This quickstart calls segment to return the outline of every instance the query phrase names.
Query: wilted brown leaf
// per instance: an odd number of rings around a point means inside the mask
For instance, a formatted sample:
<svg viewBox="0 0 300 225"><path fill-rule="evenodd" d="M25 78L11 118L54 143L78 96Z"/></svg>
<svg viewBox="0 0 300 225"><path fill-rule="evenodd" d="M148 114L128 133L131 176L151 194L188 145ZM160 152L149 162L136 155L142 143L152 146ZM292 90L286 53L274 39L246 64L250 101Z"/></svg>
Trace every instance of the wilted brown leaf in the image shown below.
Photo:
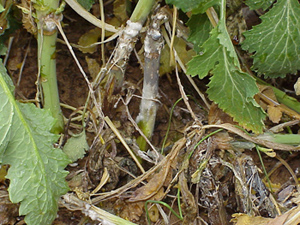
<svg viewBox="0 0 300 225"><path fill-rule="evenodd" d="M167 186L168 185L166 181L171 179L167 179L167 178L170 172L171 161L168 161L158 173L153 176L149 182L145 185L139 188L133 193L131 199L130 197L129 202L144 201L149 199L153 197L153 195L157 197L153 200L160 200L163 195L163 186ZM161 193L158 198L156 195L160 192Z"/></svg>
<svg viewBox="0 0 300 225"><path fill-rule="evenodd" d="M194 196L193 195L189 190L187 183L187 179L185 177L184 173L181 173L179 176L179 183L181 191L182 199L182 209L184 213L183 224L194 224L194 220L196 219L197 213L197 208Z"/></svg>
<svg viewBox="0 0 300 225"><path fill-rule="evenodd" d="M282 116L282 112L279 107L274 106L272 105L268 105L267 107L267 111L269 119L274 123L279 123Z"/></svg>
<svg viewBox="0 0 300 225"><path fill-rule="evenodd" d="M265 225L273 219L271 218L266 218L259 216L250 216L246 214L241 213L237 213L232 215L233 219L230 221L232 222L236 225Z"/></svg>
<svg viewBox="0 0 300 225"><path fill-rule="evenodd" d="M119 216L127 220L132 221L138 221L140 220L140 216L143 214L144 210L144 202L135 202L133 203L123 202L120 204L118 204L118 207L123 206L121 207L122 209L119 215Z"/></svg>
<svg viewBox="0 0 300 225"><path fill-rule="evenodd" d="M37 28L32 15L31 12L32 10L31 1L26 0L22 0L20 4L16 6L19 7L22 11L22 19L23 27L30 33L36 35L37 33Z"/></svg>
<svg viewBox="0 0 300 225"><path fill-rule="evenodd" d="M259 225L298 225L300 222L299 211L300 213L300 206L298 206L281 215L277 216L274 218L266 218L259 216L248 216L250 215L240 213L231 215L234 217L231 221L232 223L233 221L235 225L254 225L252 224Z"/></svg>

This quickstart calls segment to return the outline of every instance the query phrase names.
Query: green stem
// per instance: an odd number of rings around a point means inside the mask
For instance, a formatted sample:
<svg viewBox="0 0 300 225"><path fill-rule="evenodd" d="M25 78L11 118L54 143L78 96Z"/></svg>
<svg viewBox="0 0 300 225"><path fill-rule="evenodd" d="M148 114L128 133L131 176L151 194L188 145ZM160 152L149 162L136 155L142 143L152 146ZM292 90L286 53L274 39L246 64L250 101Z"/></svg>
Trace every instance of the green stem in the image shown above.
<svg viewBox="0 0 300 225"><path fill-rule="evenodd" d="M136 6L130 18L131 21L134 22L140 22L142 24L144 23L148 16L155 2L155 0L139 0L139 1Z"/></svg>
<svg viewBox="0 0 300 225"><path fill-rule="evenodd" d="M57 31L55 27L51 30L44 27L44 21L47 16L55 11L59 6L59 1L55 0L53 1L41 1L37 2L34 6L36 10L37 16L38 40L38 64L40 71L40 79L42 87L43 95L43 105L45 109L50 109L52 115L56 120L53 126L51 131L54 133L59 133L63 131L64 127L63 115L61 111L58 90L56 74L56 49Z"/></svg>

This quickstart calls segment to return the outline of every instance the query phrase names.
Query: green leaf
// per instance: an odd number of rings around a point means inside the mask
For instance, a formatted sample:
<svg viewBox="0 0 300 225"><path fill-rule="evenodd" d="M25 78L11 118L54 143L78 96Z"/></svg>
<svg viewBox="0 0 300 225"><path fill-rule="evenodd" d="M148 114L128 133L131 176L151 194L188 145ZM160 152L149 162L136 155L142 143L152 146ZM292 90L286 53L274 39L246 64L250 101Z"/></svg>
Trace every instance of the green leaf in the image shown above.
<svg viewBox="0 0 300 225"><path fill-rule="evenodd" d="M43 224L44 225L51 224L55 218L58 207L57 201L60 196L68 191L68 187L64 177L68 174L64 169L69 162L66 155L60 150L53 147L53 143L57 140L58 136L51 133L49 131L54 123L54 119L50 116L50 112L37 108L32 104L24 104L16 102L12 92L13 88L12 83L6 72L2 63L0 63L0 147L0 160L3 164L7 164L11 165L6 178L10 179L9 194L10 200L14 203L20 202L20 206L19 211L20 215L26 215L25 222L29 225Z"/></svg>
<svg viewBox="0 0 300 225"><path fill-rule="evenodd" d="M84 8L89 11L92 7L95 2L95 0L77 0L80 5Z"/></svg>
<svg viewBox="0 0 300 225"><path fill-rule="evenodd" d="M89 146L86 140L86 135L85 131L83 131L79 134L77 135L73 135L70 139L69 138L63 149L64 152L72 161L73 162L77 161L79 159L83 158L83 157L85 153L89 148Z"/></svg>
<svg viewBox="0 0 300 225"><path fill-rule="evenodd" d="M235 51L235 49L233 45L230 37L227 31L225 20L225 16L222 20L221 18L218 27L217 25L218 33L219 31L218 37L220 44L221 45L225 47L228 52L230 56L233 60L235 66L239 68L240 68L239 61Z"/></svg>
<svg viewBox="0 0 300 225"><path fill-rule="evenodd" d="M228 36L224 33L223 22L220 21L217 27L212 30L211 36L203 45L203 51L197 56L192 59L188 64L188 69L187 73L193 76L198 75L200 79L204 78L209 72L213 75L208 85L209 87L207 92L210 99L219 105L220 108L230 115L242 126L247 129L250 129L257 133L261 133L264 125L263 120L265 116L264 112L256 102L253 97L258 92L258 88L256 85L255 79L240 70L235 59L237 58L236 54L232 51L233 47L228 43L231 39L224 39L220 40L220 38Z"/></svg>
<svg viewBox="0 0 300 225"><path fill-rule="evenodd" d="M183 0L185 1L179 0L166 0L167 5L168 4L172 4L176 6L176 7L181 9L183 12L187 12L190 11L198 6L202 0Z"/></svg>
<svg viewBox="0 0 300 225"><path fill-rule="evenodd" d="M300 18L300 6L298 0L278 0L271 10L261 17L262 23L256 26L251 30L244 33L245 39L242 45L242 48L254 53L253 69L257 71L260 74L264 74L269 77L282 77L289 73L296 73L300 68Z"/></svg>
<svg viewBox="0 0 300 225"><path fill-rule="evenodd" d="M201 48L200 48L203 44L209 37L209 33L212 29L213 28L206 14L195 14L197 15L192 15L187 24L190 29L190 34L188 40L190 42L194 44L194 50L198 53L200 52Z"/></svg>
<svg viewBox="0 0 300 225"><path fill-rule="evenodd" d="M175 5L176 7L180 9L184 12L187 12L192 11L193 15L194 14L204 13L209 7L211 7L216 4L219 4L220 0L183 0L185 1L179 0L166 0L166 3Z"/></svg>
<svg viewBox="0 0 300 225"><path fill-rule="evenodd" d="M187 69L187 73L193 76L194 76L198 75L200 79L203 79L219 62L220 55L221 53L219 49L220 46L217 37L217 30L215 27L211 32L212 36L204 43L201 49L203 50L187 64L188 68Z"/></svg>
<svg viewBox="0 0 300 225"><path fill-rule="evenodd" d="M246 0L246 2L244 2L248 5L251 10L260 9L266 10L267 9L273 4L274 0Z"/></svg>
<svg viewBox="0 0 300 225"><path fill-rule="evenodd" d="M199 5L195 8L194 8L191 10L193 14L205 13L207 9L215 5L218 5L220 2L220 0L201 0Z"/></svg>

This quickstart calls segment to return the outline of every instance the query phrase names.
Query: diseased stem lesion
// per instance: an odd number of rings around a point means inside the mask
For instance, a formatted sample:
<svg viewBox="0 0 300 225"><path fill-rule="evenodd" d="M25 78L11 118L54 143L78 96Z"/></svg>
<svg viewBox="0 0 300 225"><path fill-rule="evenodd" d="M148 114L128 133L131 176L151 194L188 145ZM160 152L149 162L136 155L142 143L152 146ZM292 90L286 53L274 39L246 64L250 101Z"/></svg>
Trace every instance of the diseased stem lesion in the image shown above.
<svg viewBox="0 0 300 225"><path fill-rule="evenodd" d="M132 52L138 39L138 36L145 22L155 3L155 0L139 0L139 1L134 10L132 15L126 24L126 27L119 33L119 37L115 49L111 58L107 63L105 67L100 72L94 82L94 88L97 89L100 83L105 83L104 87L106 94L105 98L100 97L99 101L103 101L104 112L106 108L107 109L111 110L111 108L114 103L114 94L118 94L122 87L127 63Z"/></svg>
<svg viewBox="0 0 300 225"><path fill-rule="evenodd" d="M167 16L161 12L159 12L153 16L152 15L152 20L148 30L146 36L144 44L145 57L144 74L143 87L142 96L142 100L140 106L140 111L136 120L137 123L147 138L151 138L154 128L157 110L157 104L156 100L158 96L158 90L159 72L161 51L164 44L164 40L162 35L160 31L160 27L161 23L167 19ZM139 137L137 140L138 145L142 151L145 151L147 146L145 139L143 137Z"/></svg>

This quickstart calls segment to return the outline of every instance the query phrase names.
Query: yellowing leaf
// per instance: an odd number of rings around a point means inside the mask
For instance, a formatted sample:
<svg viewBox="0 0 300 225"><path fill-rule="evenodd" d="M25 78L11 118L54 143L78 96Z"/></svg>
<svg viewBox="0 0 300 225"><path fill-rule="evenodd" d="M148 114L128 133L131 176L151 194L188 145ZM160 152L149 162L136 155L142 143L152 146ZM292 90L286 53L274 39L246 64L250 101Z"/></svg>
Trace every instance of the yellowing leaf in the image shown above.
<svg viewBox="0 0 300 225"><path fill-rule="evenodd" d="M113 4L114 5L113 10L114 14L118 19L121 22L123 22L127 20L128 18L128 16L126 12L126 0L115 0Z"/></svg>
<svg viewBox="0 0 300 225"><path fill-rule="evenodd" d="M84 53L94 53L96 51L97 47L98 46L95 46L84 48L83 47L92 45L93 44L98 41L98 39L101 35L101 29L99 28L95 28L91 30L90 30L81 36L78 42L79 45L83 46L82 48L78 48Z"/></svg>
<svg viewBox="0 0 300 225"><path fill-rule="evenodd" d="M270 220L271 222L272 218L264 218L260 216L255 216L257 217L246 215L248 214L237 213L239 214L233 214L233 220L232 218L231 222L234 222L235 225L266 225Z"/></svg>
<svg viewBox="0 0 300 225"><path fill-rule="evenodd" d="M190 60L195 53L193 50L187 50L187 48L186 44L181 38L175 37L174 42L174 47L179 57L183 62L185 64ZM166 45L165 45L162 51L160 62L160 66L159 70L160 74L161 75L172 72L175 67L174 65L170 65L170 48Z"/></svg>

